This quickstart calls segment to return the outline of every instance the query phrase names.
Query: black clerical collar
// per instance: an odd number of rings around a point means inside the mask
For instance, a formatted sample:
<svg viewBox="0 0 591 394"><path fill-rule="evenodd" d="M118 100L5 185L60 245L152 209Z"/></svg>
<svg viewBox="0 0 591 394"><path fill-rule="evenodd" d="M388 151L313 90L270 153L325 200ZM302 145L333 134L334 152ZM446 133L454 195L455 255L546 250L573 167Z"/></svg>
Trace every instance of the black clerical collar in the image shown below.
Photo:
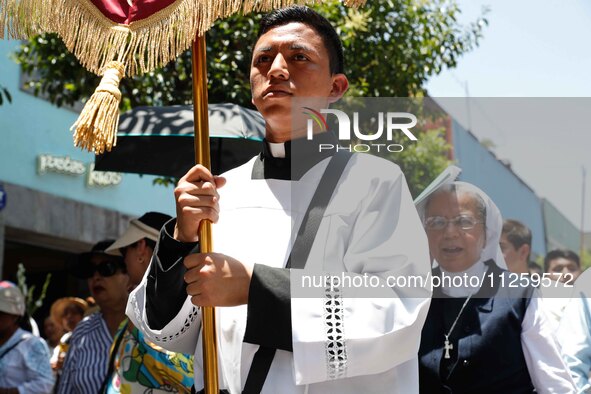
<svg viewBox="0 0 591 394"><path fill-rule="evenodd" d="M310 169L322 160L331 156L336 152L334 149L327 149L319 150L320 144L331 145L335 147L339 144L335 135L331 132L322 132L314 135L313 139L309 140L305 137L284 142L285 157L279 158L273 156L266 140L263 141L262 151L254 164L252 174L252 179L266 179L299 180Z"/></svg>

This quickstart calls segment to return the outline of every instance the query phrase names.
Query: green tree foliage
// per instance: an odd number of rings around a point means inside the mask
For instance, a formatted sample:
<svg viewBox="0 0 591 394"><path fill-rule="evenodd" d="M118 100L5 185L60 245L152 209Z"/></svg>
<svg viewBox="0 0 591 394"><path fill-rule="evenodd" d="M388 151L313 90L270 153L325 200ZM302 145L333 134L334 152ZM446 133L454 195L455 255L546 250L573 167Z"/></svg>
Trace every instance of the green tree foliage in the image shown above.
<svg viewBox="0 0 591 394"><path fill-rule="evenodd" d="M591 249L584 249L582 254L580 257L581 264L582 270L585 270L591 268Z"/></svg>
<svg viewBox="0 0 591 394"><path fill-rule="evenodd" d="M480 19L467 27L456 22L460 11L453 0L392 0L388 1L371 1L361 9L349 9L334 1L325 2L316 8L333 22L342 38L346 56L346 69L352 88L349 94L356 96L389 96L394 97L421 96L424 92L424 84L429 77L438 73L445 67L455 67L459 58L478 43L487 20ZM249 72L250 54L261 15L254 14L245 16L237 15L217 22L207 34L208 80L210 102L233 102L246 106L250 106ZM16 54L16 59L30 78L28 85L36 94L44 94L56 105L71 105L90 96L98 83L98 78L83 69L57 36L49 33L27 40ZM121 109L144 105L171 105L191 102L191 54L187 52L165 67L133 79L125 78L122 82L122 91L125 98Z"/></svg>
<svg viewBox="0 0 591 394"><path fill-rule="evenodd" d="M41 290L38 295L35 295L35 285L28 287L26 280L26 271L24 265L21 263L18 264L17 276L18 286L25 298L26 311L29 316L33 316L37 309L41 307L46 296L47 290L50 283L52 274L50 273L47 274Z"/></svg>
<svg viewBox="0 0 591 394"><path fill-rule="evenodd" d="M457 22L460 11L454 0L389 0L385 1L369 1L365 7L357 10L335 5L330 2L320 7L320 12L328 17L336 26L344 45L346 62L346 73L352 83L354 95L376 97L412 97L424 94L424 84L428 78L441 72L445 67L452 68L456 66L459 57L474 48L482 36L482 29L488 23L484 16L487 11L483 9L483 17L468 26L463 26Z"/></svg>
<svg viewBox="0 0 591 394"><path fill-rule="evenodd" d="M412 145L406 146L404 151L399 154L392 155L391 159L399 165L404 173L412 195L414 199L434 180L436 176L446 168L450 163L447 156L449 150L449 146L444 137L444 129L435 129L422 132L418 138L420 143L416 143Z"/></svg>
<svg viewBox="0 0 591 394"><path fill-rule="evenodd" d="M315 7L335 25L343 41L346 62L345 71L350 81L349 95L379 97L421 97L426 94L424 85L428 78L439 73L446 67L455 67L459 58L477 45L487 21L483 17L468 25L462 25L457 21L460 11L454 0L386 0L367 2L366 6L359 9L349 9L337 1L324 2ZM251 108L249 81L250 55L261 15L237 15L220 21L207 33L208 91L210 102L232 102ZM59 38L49 33L25 41L15 56L29 79L27 85L36 94L42 94L57 106L70 105L88 99L100 80L82 68L73 55L68 52ZM123 98L121 110L143 105L191 104L191 52L187 52L166 66L136 78L124 78L121 83ZM420 137L423 148L416 147L398 155L396 160L405 171L411 184L418 179L433 179L447 164L443 142L435 142L435 133ZM422 180L416 187L424 186Z"/></svg>

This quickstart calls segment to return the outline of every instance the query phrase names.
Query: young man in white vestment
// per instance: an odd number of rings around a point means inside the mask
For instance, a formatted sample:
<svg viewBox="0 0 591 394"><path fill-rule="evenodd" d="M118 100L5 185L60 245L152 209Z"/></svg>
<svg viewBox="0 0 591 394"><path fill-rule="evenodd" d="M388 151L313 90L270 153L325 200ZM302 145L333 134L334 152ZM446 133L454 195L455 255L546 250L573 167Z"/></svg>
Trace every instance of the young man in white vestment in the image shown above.
<svg viewBox="0 0 591 394"><path fill-rule="evenodd" d="M328 21L307 7L291 7L270 13L262 21L251 64L252 101L266 121L266 138L259 156L218 178L198 164L187 172L175 189L177 218L164 226L150 267L141 284L131 293L127 312L134 324L153 342L174 352L195 352L195 390L204 388L200 306L216 306L220 389L230 393L252 392L273 393L418 393L418 348L432 290L428 284L409 289L388 286L388 277L428 277L430 269L426 237L404 178L397 164L366 154L353 154L344 168L322 217L304 269L285 268L295 236L333 152L318 152L319 141L337 143L331 132L316 133L312 142L306 138L306 124L292 124L292 100L304 97L325 98L315 101L317 111L340 99L349 86L344 72L341 41ZM332 286L329 282L310 297L301 284L305 273L325 275L329 273L349 278L372 277L380 290L369 298L363 289ZM213 221L213 244L217 253L198 253L198 226L203 219ZM272 349L269 368L258 362L257 350ZM263 386L250 385L252 376L262 377Z"/></svg>

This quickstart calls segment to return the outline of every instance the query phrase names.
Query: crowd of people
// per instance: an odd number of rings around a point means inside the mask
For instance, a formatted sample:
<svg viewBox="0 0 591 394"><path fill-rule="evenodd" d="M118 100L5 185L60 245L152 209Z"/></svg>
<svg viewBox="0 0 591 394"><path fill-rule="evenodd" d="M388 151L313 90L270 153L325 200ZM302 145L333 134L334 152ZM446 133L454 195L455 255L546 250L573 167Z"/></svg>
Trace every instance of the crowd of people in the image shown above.
<svg viewBox="0 0 591 394"><path fill-rule="evenodd" d="M421 393L451 392L458 393L476 392L505 393L535 392L540 393L569 393L575 390L573 380L554 335L555 331L547 316L544 305L547 301L534 286L509 286L511 273L535 275L527 272L529 253L531 246L531 232L515 220L503 223L499 210L486 194L471 184L455 182L429 197L423 209L423 220L429 241L429 248L435 264L434 275L440 276L445 273L450 276L467 274L474 277L493 277L484 284L448 287L444 286L435 290L421 339L420 354ZM548 254L551 259L560 254L553 250ZM506 270L505 263L512 271Z"/></svg>
<svg viewBox="0 0 591 394"><path fill-rule="evenodd" d="M19 327L26 310L22 292L11 282L0 281L0 393L185 393L204 389L200 306L217 307L220 389L227 393L582 393L590 391L591 353L591 271L582 272L580 258L570 250L552 250L545 255L543 268L531 262L532 240L531 230L517 220L504 220L494 202L478 187L464 182L451 182L434 191L416 210L402 171L394 163L369 155L317 151L319 140L336 142L334 137L319 131L312 140L306 139L307 125L292 117L292 97L315 97L316 110L339 99L348 88L340 39L329 22L311 9L297 6L274 11L262 19L251 66L252 101L266 121L266 138L260 155L220 178L197 164L179 181L174 194L177 218L151 211L132 221L119 239L99 241L89 252L78 255L70 273L87 281L91 298L66 297L55 301L44 324L46 342ZM303 272L313 272L325 277L337 272L351 278L369 275L381 285L376 296L330 282L313 295L298 293ZM389 277L432 277L477 277L491 280L453 285L453 280L435 288L427 285L407 289L385 286ZM217 253L201 253L198 228L205 219L215 223L214 242ZM515 287L507 286L513 276L540 279ZM546 290L558 286L569 295L560 297Z"/></svg>
<svg viewBox="0 0 591 394"><path fill-rule="evenodd" d="M140 281L149 264L160 229L171 217L157 212L149 212L139 218L131 221L128 230L117 240L104 240L95 244L89 252L77 255L70 273L78 278L86 280L91 296L86 300L76 297L65 297L57 300L52 304L49 315L44 322L45 341L20 328L19 323L25 315L24 296L17 286L7 281L0 282L0 315L2 324L0 328L0 393L132 393L136 392L167 393L189 393L193 385L193 356L166 351L143 338L143 334L129 322L125 315L128 294Z"/></svg>

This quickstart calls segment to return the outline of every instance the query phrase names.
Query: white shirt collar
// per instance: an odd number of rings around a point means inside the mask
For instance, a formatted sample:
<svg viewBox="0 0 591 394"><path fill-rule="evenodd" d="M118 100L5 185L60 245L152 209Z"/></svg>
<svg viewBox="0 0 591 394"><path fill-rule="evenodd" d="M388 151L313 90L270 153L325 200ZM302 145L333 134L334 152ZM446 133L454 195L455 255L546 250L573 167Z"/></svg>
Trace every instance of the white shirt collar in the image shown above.
<svg viewBox="0 0 591 394"><path fill-rule="evenodd" d="M285 158L286 156L285 149L285 145L283 142L279 143L275 143L267 142L269 149L269 151L274 158Z"/></svg>

